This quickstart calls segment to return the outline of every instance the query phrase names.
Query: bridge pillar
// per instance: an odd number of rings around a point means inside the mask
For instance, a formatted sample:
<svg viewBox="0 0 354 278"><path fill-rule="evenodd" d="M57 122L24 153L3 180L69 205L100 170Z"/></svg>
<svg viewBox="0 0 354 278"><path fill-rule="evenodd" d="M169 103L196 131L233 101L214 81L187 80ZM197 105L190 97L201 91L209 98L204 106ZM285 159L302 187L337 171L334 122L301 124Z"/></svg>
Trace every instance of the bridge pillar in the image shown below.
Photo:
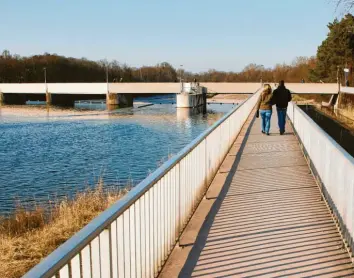
<svg viewBox="0 0 354 278"><path fill-rule="evenodd" d="M4 95L1 91L0 94L0 106L4 104Z"/></svg>
<svg viewBox="0 0 354 278"><path fill-rule="evenodd" d="M202 103L203 107L203 114L206 114L207 110L207 93L208 91L206 87L202 87L203 105Z"/></svg>
<svg viewBox="0 0 354 278"><path fill-rule="evenodd" d="M128 107L132 107L133 105L133 95L131 94L124 94L118 93L120 94L114 93L108 93L106 96L106 102L107 106L116 106L120 108Z"/></svg>
<svg viewBox="0 0 354 278"><path fill-rule="evenodd" d="M51 105L52 103L52 97L51 93L47 92L46 93L46 103L47 105Z"/></svg>

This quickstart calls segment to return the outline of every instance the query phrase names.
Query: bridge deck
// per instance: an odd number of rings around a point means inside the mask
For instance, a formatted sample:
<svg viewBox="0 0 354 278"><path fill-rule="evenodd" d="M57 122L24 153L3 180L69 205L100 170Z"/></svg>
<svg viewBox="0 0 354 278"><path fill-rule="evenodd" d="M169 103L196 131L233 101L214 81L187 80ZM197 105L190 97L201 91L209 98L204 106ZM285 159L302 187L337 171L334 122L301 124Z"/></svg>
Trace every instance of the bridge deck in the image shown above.
<svg viewBox="0 0 354 278"><path fill-rule="evenodd" d="M235 147L240 149L238 156L234 156L232 166L219 197L214 203L196 238L189 248L176 248L172 254L161 274L162 277L229 277L354 277L354 269L347 252L343 249L340 235L319 190L300 149L297 139L291 131L280 137L277 131L277 115L273 112L271 136L261 135L259 118L251 122L248 131L243 130L244 138L242 144L240 140L235 142Z"/></svg>

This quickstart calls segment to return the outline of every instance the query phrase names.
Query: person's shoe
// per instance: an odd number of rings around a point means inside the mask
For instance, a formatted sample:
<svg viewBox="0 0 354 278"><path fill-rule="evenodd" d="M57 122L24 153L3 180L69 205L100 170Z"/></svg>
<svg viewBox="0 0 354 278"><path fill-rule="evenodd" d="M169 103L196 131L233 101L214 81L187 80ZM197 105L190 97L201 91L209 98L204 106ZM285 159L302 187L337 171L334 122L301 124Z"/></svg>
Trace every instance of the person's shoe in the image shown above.
<svg viewBox="0 0 354 278"><path fill-rule="evenodd" d="M261 132L264 134L266 133L262 130Z"/></svg>
<svg viewBox="0 0 354 278"><path fill-rule="evenodd" d="M267 133L268 137L270 134L271 133Z"/></svg>
<svg viewBox="0 0 354 278"><path fill-rule="evenodd" d="M286 132L282 131L281 130L280 135L282 135Z"/></svg>

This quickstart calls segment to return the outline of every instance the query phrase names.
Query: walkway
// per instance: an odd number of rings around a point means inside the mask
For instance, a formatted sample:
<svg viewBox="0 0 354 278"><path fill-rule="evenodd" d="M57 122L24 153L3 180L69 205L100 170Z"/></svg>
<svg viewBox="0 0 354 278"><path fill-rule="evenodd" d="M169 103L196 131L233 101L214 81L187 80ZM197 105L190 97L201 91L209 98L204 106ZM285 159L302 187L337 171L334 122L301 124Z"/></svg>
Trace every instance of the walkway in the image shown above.
<svg viewBox="0 0 354 278"><path fill-rule="evenodd" d="M271 135L267 136L260 134L260 120L250 121L250 128L245 127L243 143L237 140L233 149L240 148L237 157L233 156L233 162L218 199L214 200L210 212L202 222L198 236L183 248L175 248L160 276L165 277L229 277L354 277L354 268L347 253L342 247L342 241L335 224L304 158L296 138L291 131L282 136L277 133L277 114L273 112ZM198 226L198 219L192 219L190 226ZM187 227L186 233L194 228ZM232 151L227 159L232 156Z"/></svg>

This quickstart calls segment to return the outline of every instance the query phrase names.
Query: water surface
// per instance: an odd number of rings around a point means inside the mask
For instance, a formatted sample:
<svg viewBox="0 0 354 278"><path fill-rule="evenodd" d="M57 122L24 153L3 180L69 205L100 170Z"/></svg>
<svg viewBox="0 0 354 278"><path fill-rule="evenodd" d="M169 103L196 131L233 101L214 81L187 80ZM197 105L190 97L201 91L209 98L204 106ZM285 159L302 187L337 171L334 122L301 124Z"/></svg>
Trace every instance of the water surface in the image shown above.
<svg viewBox="0 0 354 278"><path fill-rule="evenodd" d="M208 111L206 115L185 109L176 109L174 96L161 97L142 97L136 99L135 107L112 111L104 111L104 104L77 104L79 109L98 109L83 113L76 111L50 111L31 109L25 113L17 112L13 113L0 112L0 213L8 213L14 209L14 200L20 200L23 204L30 203L34 200L41 202L64 196L70 196L77 191L96 184L100 177L106 186L124 186L128 184L137 184L169 157L175 154L234 106L214 104L208 106ZM136 108L145 103L153 103L154 105L141 108Z"/></svg>

